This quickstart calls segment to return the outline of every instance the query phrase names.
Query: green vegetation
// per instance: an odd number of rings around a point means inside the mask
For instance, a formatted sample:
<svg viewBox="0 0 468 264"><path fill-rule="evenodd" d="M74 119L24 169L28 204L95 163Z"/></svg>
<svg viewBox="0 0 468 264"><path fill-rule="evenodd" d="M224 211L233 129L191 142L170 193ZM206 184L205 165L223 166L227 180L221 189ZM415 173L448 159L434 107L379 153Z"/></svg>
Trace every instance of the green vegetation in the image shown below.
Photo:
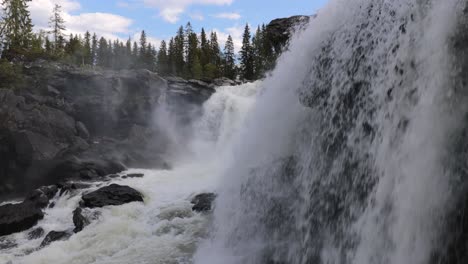
<svg viewBox="0 0 468 264"><path fill-rule="evenodd" d="M66 29L60 5L55 5L49 22L50 30L33 33L33 27L27 5L32 0L1 0L4 8L2 20L0 22L1 58L0 67L2 80L9 80L13 82L11 78L17 71L10 62L15 63L40 59L52 60L85 67L98 67L106 69L146 69L157 72L162 75L171 75L189 78L208 80L221 77L226 77L232 79L239 77L246 80L255 80L263 77L265 73L273 68L277 56L268 39L265 26L258 27L255 35L251 37L250 27L246 24L241 51L237 57L235 53L233 38L229 35L223 49L221 49L216 32L207 32L202 28L200 35L194 32L189 21L184 28L182 25L168 43L162 40L158 52L152 43L148 42L146 32L142 31L138 43L129 38L125 43L120 40L109 40L86 31L85 35L65 35Z"/></svg>

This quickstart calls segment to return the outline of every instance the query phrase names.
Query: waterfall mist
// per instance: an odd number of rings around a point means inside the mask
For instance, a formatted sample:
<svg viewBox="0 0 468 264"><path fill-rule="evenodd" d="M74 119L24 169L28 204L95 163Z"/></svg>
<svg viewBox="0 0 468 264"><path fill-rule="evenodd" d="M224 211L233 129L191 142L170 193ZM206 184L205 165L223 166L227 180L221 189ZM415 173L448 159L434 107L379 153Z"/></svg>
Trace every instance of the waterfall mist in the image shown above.
<svg viewBox="0 0 468 264"><path fill-rule="evenodd" d="M212 236L202 244L195 257L195 263L435 263L456 262L450 255L457 251L448 227L450 223L457 224L454 218L455 205L465 190L466 167L465 150L460 146L465 138L467 103L465 52L460 43L465 37L465 1L369 1L365 0L349 1L332 0L310 23L305 31L297 34L291 42L289 50L282 55L274 72L262 84L266 89L259 97L246 125L234 145L233 156L224 166L224 175L216 206Z"/></svg>

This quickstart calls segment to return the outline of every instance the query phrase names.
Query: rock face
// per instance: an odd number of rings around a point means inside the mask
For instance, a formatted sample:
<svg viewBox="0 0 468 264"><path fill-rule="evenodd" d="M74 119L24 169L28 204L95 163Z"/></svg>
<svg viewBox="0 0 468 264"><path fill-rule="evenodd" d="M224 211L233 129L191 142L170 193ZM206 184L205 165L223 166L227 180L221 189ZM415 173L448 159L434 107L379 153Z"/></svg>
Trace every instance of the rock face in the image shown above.
<svg viewBox="0 0 468 264"><path fill-rule="evenodd" d="M83 228L89 224L90 223L88 219L82 215L82 209L80 208L78 208L74 210L73 215L73 222L75 226L74 233L77 233L83 230Z"/></svg>
<svg viewBox="0 0 468 264"><path fill-rule="evenodd" d="M143 198L142 194L135 190L127 186L123 186L114 184L101 188L93 192L86 194L82 196L82 206L90 208L102 207L112 205L120 205L136 201L143 202Z"/></svg>
<svg viewBox="0 0 468 264"><path fill-rule="evenodd" d="M28 237L30 240L37 239L43 236L45 231L44 230L43 228L39 227L37 228L36 228L28 233Z"/></svg>
<svg viewBox="0 0 468 264"><path fill-rule="evenodd" d="M40 186L59 182L72 178L89 180L122 171L124 167L118 164L134 167L153 168L170 168L164 157L171 147L169 138L165 131L154 122L153 117L163 103L167 103L169 108L176 109L181 120L193 116L194 109L199 109L202 103L209 98L214 91L212 87L198 81L187 81L176 79L168 82L156 74L145 70L115 71L92 71L41 61L26 66L24 70L26 77L24 86L14 90L0 89L0 201L8 194L23 194Z"/></svg>
<svg viewBox="0 0 468 264"><path fill-rule="evenodd" d="M203 193L195 196L191 201L192 204L194 204L192 208L193 211L201 212L210 211L212 208L212 204L216 198L216 194L212 193Z"/></svg>
<svg viewBox="0 0 468 264"><path fill-rule="evenodd" d="M67 240L72 234L68 232L64 231L53 231L49 232L41 243L40 248L50 245L52 242L59 241Z"/></svg>
<svg viewBox="0 0 468 264"><path fill-rule="evenodd" d="M266 27L266 33L271 45L274 49L277 54L281 53L282 49L286 46L288 42L291 37L295 27L307 24L311 18L308 16L293 16L288 18L283 18L272 20Z"/></svg>
<svg viewBox="0 0 468 264"><path fill-rule="evenodd" d="M9 204L0 206L0 236L7 235L17 232L20 232L28 229L36 225L39 220L43 218L44 215L40 208L37 207L34 203L30 202L25 202L17 204Z"/></svg>

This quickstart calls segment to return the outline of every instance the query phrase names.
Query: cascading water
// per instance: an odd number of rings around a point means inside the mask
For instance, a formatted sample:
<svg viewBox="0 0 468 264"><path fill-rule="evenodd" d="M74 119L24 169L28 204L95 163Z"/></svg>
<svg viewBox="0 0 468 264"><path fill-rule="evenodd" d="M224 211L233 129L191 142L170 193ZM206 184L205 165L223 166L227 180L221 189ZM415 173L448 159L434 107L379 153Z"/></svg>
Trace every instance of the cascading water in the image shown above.
<svg viewBox="0 0 468 264"><path fill-rule="evenodd" d="M232 87L218 87L216 93L204 104L203 115L194 122L195 129L190 142L191 155L181 155L181 160L175 160L175 169L166 171L133 169L123 173L144 173L144 178L125 178L113 179L109 182L98 182L86 189L55 196L53 200L55 207L45 209L45 217L36 226L44 229L45 233L53 230L58 231L73 229L72 211L79 206L82 194L113 183L130 186L141 192L145 196L144 203L132 203L120 206L111 206L99 209L84 209L84 214L91 220L91 224L65 241L57 241L43 248L39 248L44 236L32 240L27 236L31 230L0 238L0 263L17 264L92 264L126 264L130 263L151 264L190 263L198 241L206 235L206 228L210 219L208 214L192 212L191 197L196 194L216 191L221 164L219 161L225 156L220 152L221 146L227 143L235 134L255 100L255 96L260 87L258 83ZM158 122L166 122L169 131L176 134L176 129L171 130L169 113L163 112L164 117L158 116Z"/></svg>
<svg viewBox="0 0 468 264"><path fill-rule="evenodd" d="M233 158L225 165L223 181L216 204L212 234L198 249L194 262L201 264L272 263L304 264L309 263L393 263L466 263L466 224L462 213L466 205L466 118L468 110L466 43L466 1L396 0L332 0L305 29L292 40L289 50L281 57L275 70L262 84L266 89L258 99L234 148Z"/></svg>

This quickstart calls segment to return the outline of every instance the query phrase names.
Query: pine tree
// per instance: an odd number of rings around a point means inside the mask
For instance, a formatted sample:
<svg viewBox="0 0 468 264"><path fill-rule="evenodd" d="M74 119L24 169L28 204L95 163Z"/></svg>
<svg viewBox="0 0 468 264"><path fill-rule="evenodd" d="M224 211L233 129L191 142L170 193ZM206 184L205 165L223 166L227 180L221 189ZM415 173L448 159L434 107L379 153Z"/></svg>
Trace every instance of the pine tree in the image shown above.
<svg viewBox="0 0 468 264"><path fill-rule="evenodd" d="M175 63L176 59L175 52L175 42L174 38L171 38L169 42L168 51L168 73L173 74L171 75L176 75L176 67Z"/></svg>
<svg viewBox="0 0 468 264"><path fill-rule="evenodd" d="M107 67L108 65L108 43L106 39L102 37L99 40L99 46L97 52L97 65L101 67Z"/></svg>
<svg viewBox="0 0 468 264"><path fill-rule="evenodd" d="M3 57L10 59L16 58L16 57L29 51L31 47L31 41L33 37L32 30L32 23L28 9L27 2L32 0L4 0L0 3L3 5L3 20L0 26L0 34L2 41Z"/></svg>
<svg viewBox="0 0 468 264"><path fill-rule="evenodd" d="M65 22L61 14L61 6L57 4L55 4L53 11L51 18L50 16L49 24L51 28L50 32L53 36L54 44L54 50L56 54L60 54L61 53L65 43L64 42L64 36L63 31L67 30L66 29L65 26Z"/></svg>
<svg viewBox="0 0 468 264"><path fill-rule="evenodd" d="M263 77L265 70L265 59L263 49L263 34L261 30L260 26L259 26L253 39L252 44L252 48L254 59L253 58L254 64L254 78L257 79Z"/></svg>
<svg viewBox="0 0 468 264"><path fill-rule="evenodd" d="M131 66L132 62L132 45L131 38L129 37L126 42L125 49L125 59L124 66L127 68Z"/></svg>
<svg viewBox="0 0 468 264"><path fill-rule="evenodd" d="M235 52L233 40L231 36L230 34L225 44L224 53L224 76L231 79L235 79L236 75L235 68Z"/></svg>
<svg viewBox="0 0 468 264"><path fill-rule="evenodd" d="M92 54L91 39L91 35L89 31L88 30L85 34L84 45L84 64L91 65L92 65Z"/></svg>
<svg viewBox="0 0 468 264"><path fill-rule="evenodd" d="M132 55L132 60L133 64L136 64L138 61L139 52L138 49L138 45L136 41L133 42Z"/></svg>
<svg viewBox="0 0 468 264"><path fill-rule="evenodd" d="M184 76L185 63L184 56L184 42L185 36L183 27L181 26L177 32L177 34L175 38L174 39L174 61L176 73L179 76Z"/></svg>
<svg viewBox="0 0 468 264"><path fill-rule="evenodd" d="M97 61L98 43L98 41L96 33L94 33L92 37L91 55L91 65L95 65Z"/></svg>
<svg viewBox="0 0 468 264"><path fill-rule="evenodd" d="M206 35L204 28L202 28L200 36L200 47L201 51L200 58L200 62L203 68L209 63L210 59L210 47L209 42Z"/></svg>
<svg viewBox="0 0 468 264"><path fill-rule="evenodd" d="M168 74L169 72L169 64L167 47L166 43L163 39L160 44L159 53L158 51L157 60L157 69L159 73L159 74L163 75L163 76Z"/></svg>
<svg viewBox="0 0 468 264"><path fill-rule="evenodd" d="M143 30L141 33L140 37L140 41L139 60L139 67L143 68L147 68L148 66L148 56L149 52L147 52L147 39L145 31Z"/></svg>
<svg viewBox="0 0 468 264"><path fill-rule="evenodd" d="M188 42L189 44L187 48L187 64L186 62L189 71L192 78L201 78L201 72L199 75L197 71L197 73L198 77L195 77L195 66L200 67L201 69L201 65L199 57L198 38L196 34L192 32L188 37Z"/></svg>
<svg viewBox="0 0 468 264"><path fill-rule="evenodd" d="M240 53L241 74L242 78L246 79L247 80L254 80L254 61L253 50L251 44L251 38L250 29L248 25L247 23L243 34L243 44Z"/></svg>

